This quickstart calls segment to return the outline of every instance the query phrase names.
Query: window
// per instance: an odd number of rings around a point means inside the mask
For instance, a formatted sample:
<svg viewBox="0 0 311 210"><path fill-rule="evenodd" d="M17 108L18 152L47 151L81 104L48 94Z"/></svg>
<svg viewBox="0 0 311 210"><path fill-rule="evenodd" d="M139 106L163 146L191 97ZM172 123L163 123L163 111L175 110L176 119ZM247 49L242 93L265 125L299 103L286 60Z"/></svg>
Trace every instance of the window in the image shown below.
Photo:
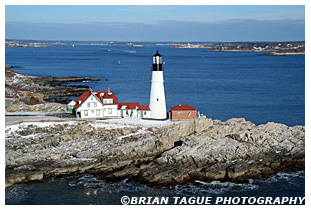
<svg viewBox="0 0 311 210"><path fill-rule="evenodd" d="M188 116L191 116L191 112L188 112Z"/></svg>
<svg viewBox="0 0 311 210"><path fill-rule="evenodd" d="M111 103L112 104L113 103L113 99L106 99L105 98L104 103Z"/></svg>
<svg viewBox="0 0 311 210"><path fill-rule="evenodd" d="M94 110L93 110L90 112L94 113Z"/></svg>
<svg viewBox="0 0 311 210"><path fill-rule="evenodd" d="M95 101L94 103L94 107L97 107L97 103Z"/></svg>
<svg viewBox="0 0 311 210"><path fill-rule="evenodd" d="M178 116L181 116L181 114L182 113L178 112Z"/></svg>
<svg viewBox="0 0 311 210"><path fill-rule="evenodd" d="M88 116L88 111L86 110L84 110L84 115L87 116Z"/></svg>
<svg viewBox="0 0 311 210"><path fill-rule="evenodd" d="M146 115L146 111L144 111L144 115Z"/></svg>
<svg viewBox="0 0 311 210"><path fill-rule="evenodd" d="M87 107L90 107L90 102L88 102L87 105Z"/></svg>
<svg viewBox="0 0 311 210"><path fill-rule="evenodd" d="M112 114L112 109L110 107L108 110L108 114Z"/></svg>
<svg viewBox="0 0 311 210"><path fill-rule="evenodd" d="M159 98L157 98L157 101L159 101Z"/></svg>
<svg viewBox="0 0 311 210"><path fill-rule="evenodd" d="M96 115L99 116L100 114L100 110L96 110Z"/></svg>
<svg viewBox="0 0 311 210"><path fill-rule="evenodd" d="M93 100L93 96L91 96L91 100Z"/></svg>

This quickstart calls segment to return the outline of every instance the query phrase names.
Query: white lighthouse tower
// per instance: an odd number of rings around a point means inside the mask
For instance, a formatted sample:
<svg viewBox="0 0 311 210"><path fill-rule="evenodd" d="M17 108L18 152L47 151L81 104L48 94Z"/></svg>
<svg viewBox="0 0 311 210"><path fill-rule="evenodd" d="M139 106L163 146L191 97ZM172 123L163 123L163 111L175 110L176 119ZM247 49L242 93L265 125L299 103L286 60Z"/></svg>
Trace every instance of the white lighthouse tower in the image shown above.
<svg viewBox="0 0 311 210"><path fill-rule="evenodd" d="M162 64L162 56L157 52L153 57L152 75L151 86L150 101L149 106L151 111L150 116L151 119L163 120L167 118L166 111L166 105L164 87L163 73Z"/></svg>

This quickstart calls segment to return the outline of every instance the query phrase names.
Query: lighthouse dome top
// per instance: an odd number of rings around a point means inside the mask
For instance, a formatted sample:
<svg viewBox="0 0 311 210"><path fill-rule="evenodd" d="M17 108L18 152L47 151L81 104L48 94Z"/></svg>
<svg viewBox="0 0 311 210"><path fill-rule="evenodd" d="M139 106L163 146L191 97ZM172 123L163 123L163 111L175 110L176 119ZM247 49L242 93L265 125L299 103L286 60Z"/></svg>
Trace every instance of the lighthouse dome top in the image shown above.
<svg viewBox="0 0 311 210"><path fill-rule="evenodd" d="M157 53L152 56L156 57L157 56L162 57L158 52L158 51L157 49Z"/></svg>

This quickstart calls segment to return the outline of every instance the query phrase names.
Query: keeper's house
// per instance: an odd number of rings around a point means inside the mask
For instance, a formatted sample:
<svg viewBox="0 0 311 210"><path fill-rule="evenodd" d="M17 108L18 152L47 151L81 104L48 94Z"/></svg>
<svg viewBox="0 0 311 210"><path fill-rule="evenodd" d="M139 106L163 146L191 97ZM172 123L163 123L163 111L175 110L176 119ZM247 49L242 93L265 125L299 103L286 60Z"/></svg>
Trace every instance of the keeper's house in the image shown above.
<svg viewBox="0 0 311 210"><path fill-rule="evenodd" d="M67 111L71 112L78 118L119 118L117 117L126 118L150 118L150 109L148 105L141 105L137 102L132 103L119 103L118 99L110 90L108 87L108 91L93 91L90 87L90 90L83 93L80 97L76 99L71 101L67 106Z"/></svg>
<svg viewBox="0 0 311 210"><path fill-rule="evenodd" d="M170 108L169 117L172 120L185 120L192 119L197 117L197 109L194 108L194 107L187 105L177 105L177 106Z"/></svg>

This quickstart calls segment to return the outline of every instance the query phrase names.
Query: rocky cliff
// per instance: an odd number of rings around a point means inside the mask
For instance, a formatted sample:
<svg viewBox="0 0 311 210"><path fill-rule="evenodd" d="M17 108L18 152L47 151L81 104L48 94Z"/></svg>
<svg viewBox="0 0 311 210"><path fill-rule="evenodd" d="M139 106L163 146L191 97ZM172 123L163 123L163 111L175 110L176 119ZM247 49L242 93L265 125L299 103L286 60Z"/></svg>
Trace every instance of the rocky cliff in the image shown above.
<svg viewBox="0 0 311 210"><path fill-rule="evenodd" d="M305 140L305 126L299 126L289 127L283 124L271 123L257 126L243 119L231 119L225 122L202 118L162 128L148 128L129 126L120 126L93 121L77 121L24 123L5 127L6 137L5 143L6 151L6 184L11 184L71 174L94 173L101 173L106 179L117 180L127 178L155 185L168 185L181 184L197 180L209 181L213 180L243 182L249 179L261 179L281 171L289 171L304 170Z"/></svg>

